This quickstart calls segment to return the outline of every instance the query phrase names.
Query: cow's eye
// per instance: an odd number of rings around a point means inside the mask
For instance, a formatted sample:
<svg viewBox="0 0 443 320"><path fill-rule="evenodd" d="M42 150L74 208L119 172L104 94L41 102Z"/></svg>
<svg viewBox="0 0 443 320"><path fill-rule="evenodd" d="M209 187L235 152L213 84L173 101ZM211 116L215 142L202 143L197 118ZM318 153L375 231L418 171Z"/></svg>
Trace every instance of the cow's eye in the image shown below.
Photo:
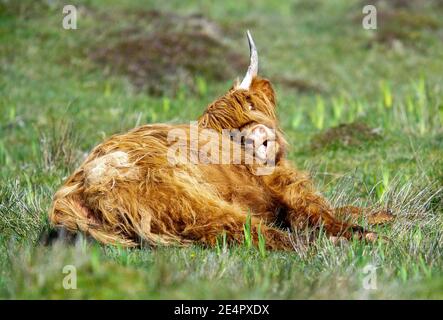
<svg viewBox="0 0 443 320"><path fill-rule="evenodd" d="M255 110L254 106L251 104L249 104L248 107L249 110Z"/></svg>

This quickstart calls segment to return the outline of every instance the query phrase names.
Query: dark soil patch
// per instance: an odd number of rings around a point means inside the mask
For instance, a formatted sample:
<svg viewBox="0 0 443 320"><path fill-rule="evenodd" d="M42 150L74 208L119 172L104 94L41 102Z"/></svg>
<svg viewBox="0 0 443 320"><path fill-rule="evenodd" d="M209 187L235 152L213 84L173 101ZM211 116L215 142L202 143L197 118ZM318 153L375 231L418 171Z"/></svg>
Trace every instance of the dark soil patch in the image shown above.
<svg viewBox="0 0 443 320"><path fill-rule="evenodd" d="M311 140L311 144L310 145L312 150L316 150L328 148L333 148L354 147L362 145L369 142L380 140L382 137L379 129L372 128L365 124L360 122L355 122L348 124L342 124L336 127L331 128L314 136Z"/></svg>
<svg viewBox="0 0 443 320"><path fill-rule="evenodd" d="M399 41L409 43L419 40L423 31L428 30L435 30L439 28L439 22L433 17L422 13L399 9L400 10L384 11L378 13L378 22L379 26L375 40L380 43L391 44L395 41Z"/></svg>
<svg viewBox="0 0 443 320"><path fill-rule="evenodd" d="M411 0L374 0L369 3L376 6L377 10L377 30L374 30L374 38L370 40L369 46L375 43L391 46L398 44L414 45L418 43L423 37L426 31L434 31L440 28L441 24L437 17L431 14L431 12L440 10L443 1ZM354 22L361 25L362 17L362 13L354 17ZM362 0L361 6L369 4Z"/></svg>
<svg viewBox="0 0 443 320"><path fill-rule="evenodd" d="M224 39L222 27L198 14L183 16L173 13L165 13L157 11L148 11L139 14L139 18L150 22L148 28L141 30L134 27L129 30L124 30L113 45L97 49L89 55L95 61L120 74L127 75L133 84L139 89L147 90L152 95L174 94L179 87L184 85L192 89L195 88L195 77L201 77L207 81L234 80L237 76L241 76L248 66L248 52L238 52Z"/></svg>
<svg viewBox="0 0 443 320"><path fill-rule="evenodd" d="M49 10L54 9L47 1L40 0L28 1L8 1L0 0L0 16L11 16L23 19L29 19L34 17L38 17L40 15L45 13Z"/></svg>
<svg viewBox="0 0 443 320"><path fill-rule="evenodd" d="M372 4L380 8L406 9L420 9L426 7L438 7L443 4L443 0L373 0L368 2L367 0L362 0L362 5Z"/></svg>

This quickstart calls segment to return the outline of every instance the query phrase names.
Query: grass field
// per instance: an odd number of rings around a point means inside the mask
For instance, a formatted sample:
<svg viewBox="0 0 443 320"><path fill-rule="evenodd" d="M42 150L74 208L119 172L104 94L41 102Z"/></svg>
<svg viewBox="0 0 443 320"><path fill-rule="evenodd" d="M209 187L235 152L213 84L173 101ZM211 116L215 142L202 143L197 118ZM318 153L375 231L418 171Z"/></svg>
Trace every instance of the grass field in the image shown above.
<svg viewBox="0 0 443 320"><path fill-rule="evenodd" d="M9 299L128 298L314 299L443 298L443 50L443 6L440 1L378 1L378 30L364 30L361 25L363 2L343 0L325 1L243 1L227 0L218 2L156 1L78 0L69 2L78 8L78 30L63 30L63 1L0 1L0 297ZM336 205L351 204L391 208L397 217L392 225L375 228L389 239L369 245L355 241L335 246L323 235L307 248L289 253L259 251L246 247L206 249L200 247L129 250L92 244L43 246L38 243L39 234L48 227L47 212L54 192L94 146L111 134L125 131L139 124L161 122L184 123L197 118L206 105L229 88L236 76L243 76L245 69L227 68L241 64L235 58L225 59L223 49L189 57L184 62L190 67L181 73L165 69L165 61L147 66L138 60L133 60L132 45L175 26L178 22L186 24L192 16L205 28L223 37L222 44L244 59L249 55L244 33L249 27L259 48L261 74L274 82L278 96L278 114L291 146L289 157L299 168L310 171L318 188ZM77 270L77 290L65 290L62 285L65 265L74 265ZM363 287L366 265L376 266L376 289L368 290ZM153 52L148 44L147 53L161 59L162 52ZM205 51L212 42L203 42Z"/></svg>

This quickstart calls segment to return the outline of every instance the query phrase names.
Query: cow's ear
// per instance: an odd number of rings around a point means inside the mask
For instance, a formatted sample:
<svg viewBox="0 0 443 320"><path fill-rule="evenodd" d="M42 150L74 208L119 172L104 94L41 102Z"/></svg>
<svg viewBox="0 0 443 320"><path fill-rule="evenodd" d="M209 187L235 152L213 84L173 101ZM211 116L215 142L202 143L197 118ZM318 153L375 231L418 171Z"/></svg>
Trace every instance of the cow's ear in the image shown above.
<svg viewBox="0 0 443 320"><path fill-rule="evenodd" d="M270 102L275 106L276 102L276 97L275 92L269 80L258 77L254 77L254 78L251 84L250 89L251 91L263 94L267 97Z"/></svg>

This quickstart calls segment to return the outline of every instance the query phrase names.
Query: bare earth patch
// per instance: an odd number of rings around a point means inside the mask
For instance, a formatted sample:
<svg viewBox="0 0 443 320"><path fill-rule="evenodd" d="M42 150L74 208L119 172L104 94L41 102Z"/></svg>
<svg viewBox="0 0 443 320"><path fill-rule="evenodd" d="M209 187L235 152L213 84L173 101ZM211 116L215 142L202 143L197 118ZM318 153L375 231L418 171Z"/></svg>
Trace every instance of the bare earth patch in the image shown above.
<svg viewBox="0 0 443 320"><path fill-rule="evenodd" d="M224 38L222 29L217 23L197 14L184 16L173 13L165 13L158 11L149 11L143 13L150 25L148 30L139 30L135 28L122 32L116 42L109 46L100 48L91 52L90 56L93 60L119 74L127 75L136 88L148 91L152 95L174 94L180 86L184 85L193 90L196 86L196 77L200 77L207 81L211 80L218 81L233 79L238 75L238 70L244 70L248 64L248 57L243 53L239 54Z"/></svg>

